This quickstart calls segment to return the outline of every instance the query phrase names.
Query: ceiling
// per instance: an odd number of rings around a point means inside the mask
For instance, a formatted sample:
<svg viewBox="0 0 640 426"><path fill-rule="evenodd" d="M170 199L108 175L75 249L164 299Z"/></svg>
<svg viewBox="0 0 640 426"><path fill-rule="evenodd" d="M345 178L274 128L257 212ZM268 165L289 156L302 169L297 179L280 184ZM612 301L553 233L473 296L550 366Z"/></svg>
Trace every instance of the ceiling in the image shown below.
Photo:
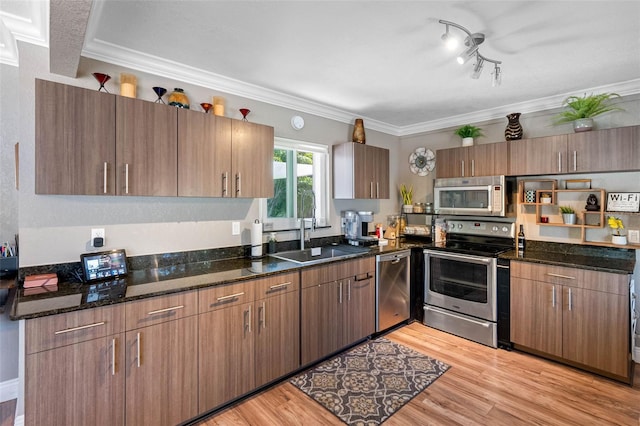
<svg viewBox="0 0 640 426"><path fill-rule="evenodd" d="M640 93L640 1L191 1L131 0L127 1L51 0L51 55L77 65L79 55L266 102L346 122L363 116L366 127L398 136L500 117L515 111L524 113L558 107L567 95L610 90L625 95ZM3 0L1 4L0 57L4 62L12 43L9 37L48 46L49 2ZM459 66L454 59L458 51L447 51L440 38L446 29L438 20L450 20L486 37L480 48L481 55L502 62L503 84L492 88L492 64L486 64L479 80L470 79L474 61ZM25 27L39 28L41 36L25 36ZM15 30L20 18L32 22ZM78 3L84 4L86 12L78 12ZM463 33L453 28L451 33L464 37Z"/></svg>

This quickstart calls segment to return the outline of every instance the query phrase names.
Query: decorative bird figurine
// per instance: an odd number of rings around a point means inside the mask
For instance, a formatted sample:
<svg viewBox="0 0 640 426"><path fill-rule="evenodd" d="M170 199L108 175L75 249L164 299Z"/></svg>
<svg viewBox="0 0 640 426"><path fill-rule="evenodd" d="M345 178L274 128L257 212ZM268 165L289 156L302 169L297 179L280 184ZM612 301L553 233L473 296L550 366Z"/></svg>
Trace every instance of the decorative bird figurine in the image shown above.
<svg viewBox="0 0 640 426"><path fill-rule="evenodd" d="M511 113L506 116L509 122L505 130L505 139L506 141L522 139L523 135L523 128L519 122L519 118L522 113Z"/></svg>

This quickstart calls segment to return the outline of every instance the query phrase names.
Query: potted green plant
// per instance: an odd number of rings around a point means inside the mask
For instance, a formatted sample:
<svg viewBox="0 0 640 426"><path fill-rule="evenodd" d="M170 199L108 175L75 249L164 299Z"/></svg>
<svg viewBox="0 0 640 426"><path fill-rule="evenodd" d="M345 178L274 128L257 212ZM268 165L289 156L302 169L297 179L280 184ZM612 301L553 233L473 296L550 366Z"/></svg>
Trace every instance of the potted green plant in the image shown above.
<svg viewBox="0 0 640 426"><path fill-rule="evenodd" d="M564 224L569 224L571 225L576 224L576 217L575 210L570 206L559 206L560 211L562 215Z"/></svg>
<svg viewBox="0 0 640 426"><path fill-rule="evenodd" d="M620 230L624 228L623 222L620 218L609 216L607 220L609 226L614 232L612 235L612 243L619 245L627 245L627 240L626 235L621 235Z"/></svg>
<svg viewBox="0 0 640 426"><path fill-rule="evenodd" d="M408 187L404 184L400 184L400 191L403 203L402 211L406 213L413 213L413 205L412 200L413 190L412 186Z"/></svg>
<svg viewBox="0 0 640 426"><path fill-rule="evenodd" d="M462 146L469 146L474 144L474 138L485 136L480 128L472 125L464 125L456 130L454 133L462 138Z"/></svg>
<svg viewBox="0 0 640 426"><path fill-rule="evenodd" d="M556 115L555 124L573 122L574 132L581 132L593 130L593 117L608 112L616 110L622 110L622 108L613 106L608 103L612 98L621 97L616 93L603 93L595 95L593 94L588 95L585 93L583 97L571 96L565 99L562 104L566 106L566 110Z"/></svg>

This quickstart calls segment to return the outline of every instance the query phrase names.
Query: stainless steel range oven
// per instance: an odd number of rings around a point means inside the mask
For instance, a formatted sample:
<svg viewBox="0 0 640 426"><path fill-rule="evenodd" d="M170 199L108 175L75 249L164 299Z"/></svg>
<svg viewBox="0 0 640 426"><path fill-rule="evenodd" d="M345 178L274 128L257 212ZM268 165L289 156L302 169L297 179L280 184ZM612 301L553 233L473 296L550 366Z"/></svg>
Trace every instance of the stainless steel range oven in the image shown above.
<svg viewBox="0 0 640 426"><path fill-rule="evenodd" d="M493 347L498 347L497 259L498 255L514 248L515 224L510 222L498 222L479 220L447 220L447 239L445 243L434 244L433 248L424 249L425 275L425 287L424 324Z"/></svg>

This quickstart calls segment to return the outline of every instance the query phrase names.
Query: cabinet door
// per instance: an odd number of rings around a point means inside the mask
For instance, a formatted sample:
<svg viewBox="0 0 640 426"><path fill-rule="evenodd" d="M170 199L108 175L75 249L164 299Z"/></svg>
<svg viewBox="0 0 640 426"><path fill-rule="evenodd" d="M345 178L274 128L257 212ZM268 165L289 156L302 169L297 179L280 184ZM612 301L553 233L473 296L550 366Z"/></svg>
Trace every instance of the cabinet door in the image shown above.
<svg viewBox="0 0 640 426"><path fill-rule="evenodd" d="M228 197L231 193L230 181L231 171L231 119L190 110L178 108L178 196L217 197Z"/></svg>
<svg viewBox="0 0 640 426"><path fill-rule="evenodd" d="M236 192L230 196L246 198L272 198L274 193L273 174L274 144L274 131L272 127L236 120L232 121L232 161L233 185L229 185Z"/></svg>
<svg viewBox="0 0 640 426"><path fill-rule="evenodd" d="M569 172L607 172L640 170L640 146L638 126L627 127L571 134L568 135L568 160Z"/></svg>
<svg viewBox="0 0 640 426"><path fill-rule="evenodd" d="M365 182L369 182L369 186L368 190L369 198L380 199L389 199L389 151L386 149L373 146L366 146L365 152L366 160L365 166L367 178Z"/></svg>
<svg viewBox="0 0 640 426"><path fill-rule="evenodd" d="M468 172L465 171L467 154L468 149L466 147L462 148L455 148L436 150L436 178L445 178L469 176Z"/></svg>
<svg viewBox="0 0 640 426"><path fill-rule="evenodd" d="M568 173L567 164L567 135L561 135L531 139L527 139L512 141L508 141L509 155L509 175L521 176L525 175L548 174Z"/></svg>
<svg viewBox="0 0 640 426"><path fill-rule="evenodd" d="M124 425L124 406L125 396L124 351L122 335L118 334L32 354L26 356L25 389L25 422L26 426L53 425L77 426L92 425Z"/></svg>
<svg viewBox="0 0 640 426"><path fill-rule="evenodd" d="M341 287L338 282L330 282L302 289L301 316L301 356L302 366L322 358L336 351L342 347L343 309Z"/></svg>
<svg viewBox="0 0 640 426"><path fill-rule="evenodd" d="M115 146L115 96L100 92L36 79L35 178L35 193L40 194L100 195L115 195L116 150Z"/></svg>
<svg viewBox="0 0 640 426"><path fill-rule="evenodd" d="M511 342L549 354L562 357L562 286L523 279L512 276L511 281L510 309L511 315Z"/></svg>
<svg viewBox="0 0 640 426"><path fill-rule="evenodd" d="M345 339L343 346L349 345L374 333L375 331L375 286L373 274L368 278L350 279L344 280L346 286L346 290L344 295L345 303L343 303L345 309Z"/></svg>
<svg viewBox="0 0 640 426"><path fill-rule="evenodd" d="M248 392L254 388L254 343L252 319L253 311L253 304L242 304L205 313L199 315L199 343L198 347L199 361L199 390L200 412L208 411Z"/></svg>
<svg viewBox="0 0 640 426"><path fill-rule="evenodd" d="M116 139L118 168L117 173L117 195L158 196L177 196L177 108L141 100L118 96L116 100Z"/></svg>
<svg viewBox="0 0 640 426"><path fill-rule="evenodd" d="M371 198L371 182L367 175L366 160L366 145L358 143L346 143L334 145L332 149L333 163L333 193L335 199L366 199Z"/></svg>
<svg viewBox="0 0 640 426"><path fill-rule="evenodd" d="M198 412L197 385L198 381L197 358L197 317L193 316L126 332L126 368L127 372L126 387L126 416L127 426L136 425L175 425L196 416Z"/></svg>
<svg viewBox="0 0 640 426"><path fill-rule="evenodd" d="M255 304L257 312L256 318L255 367L255 386L258 387L293 371L300 366L300 340L299 291L294 291L259 300Z"/></svg>
<svg viewBox="0 0 640 426"><path fill-rule="evenodd" d="M465 164L467 169L466 172L468 176L484 176L507 175L508 171L509 158L508 153L508 146L506 142L496 143L475 145L469 149L469 156Z"/></svg>
<svg viewBox="0 0 640 426"><path fill-rule="evenodd" d="M569 360L624 377L628 377L629 371L629 314L628 296L569 287L564 287L563 334L564 338L563 357Z"/></svg>

